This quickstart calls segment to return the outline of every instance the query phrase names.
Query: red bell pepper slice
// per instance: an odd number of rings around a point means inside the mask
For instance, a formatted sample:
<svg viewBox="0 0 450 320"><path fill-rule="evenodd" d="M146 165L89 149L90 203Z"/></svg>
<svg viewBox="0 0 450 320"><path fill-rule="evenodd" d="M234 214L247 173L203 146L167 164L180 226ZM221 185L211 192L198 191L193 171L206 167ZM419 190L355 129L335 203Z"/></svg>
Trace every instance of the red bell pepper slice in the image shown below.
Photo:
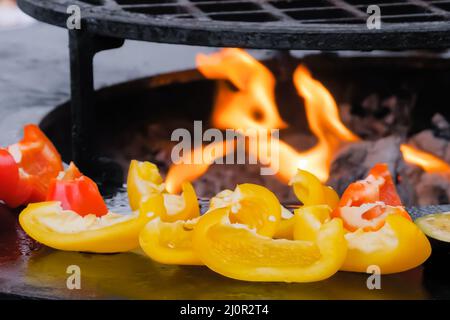
<svg viewBox="0 0 450 320"><path fill-rule="evenodd" d="M371 203L379 201L383 202L387 205L394 206L402 206L401 200L398 194L394 183L386 163L378 163L369 172L368 176L363 180L351 183L343 194L340 201L339 206L359 206L365 203Z"/></svg>
<svg viewBox="0 0 450 320"><path fill-rule="evenodd" d="M368 176L364 179L350 184L343 194L338 207L333 211L332 216L343 219L345 228L352 231L362 228L366 231L375 231L381 228L384 224L386 216L390 214L399 214L411 220L409 215L404 208L398 194L387 164L379 163L374 166L369 172Z"/></svg>
<svg viewBox="0 0 450 320"><path fill-rule="evenodd" d="M99 191L97 184L89 178L83 175L75 165L72 162L62 177L54 179L51 183L47 197L47 201L59 201L64 210L72 210L81 216L85 216L89 214L93 214L99 217L108 213L108 209Z"/></svg>
<svg viewBox="0 0 450 320"><path fill-rule="evenodd" d="M6 203L7 206L13 208L33 202L39 202L45 200L49 184L58 174L63 169L61 157L52 143L36 125L31 124L24 127L24 138L19 142L10 146L6 149L0 149L0 200Z"/></svg>

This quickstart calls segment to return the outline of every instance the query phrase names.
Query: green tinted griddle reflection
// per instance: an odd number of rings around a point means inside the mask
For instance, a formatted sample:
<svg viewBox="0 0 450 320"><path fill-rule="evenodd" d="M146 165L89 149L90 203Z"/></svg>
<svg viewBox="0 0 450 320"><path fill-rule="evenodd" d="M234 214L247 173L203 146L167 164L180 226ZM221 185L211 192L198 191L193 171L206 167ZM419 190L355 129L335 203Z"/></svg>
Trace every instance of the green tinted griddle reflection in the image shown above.
<svg viewBox="0 0 450 320"><path fill-rule="evenodd" d="M27 237L17 222L17 212L13 212L0 205L0 295L54 299L426 299L431 297L423 275L423 266L400 274L382 276L382 290L368 290L366 285L367 275L354 273L340 272L329 279L321 282L301 284L273 283L256 283L233 280L214 273L205 267L161 265L152 261L139 253L111 254L107 255L57 251L37 244ZM66 271L69 265L78 265L81 270L81 290L67 290L66 282L69 275ZM434 278L434 271L429 277L429 281L442 281Z"/></svg>
<svg viewBox="0 0 450 320"><path fill-rule="evenodd" d="M427 297L420 284L421 270L417 269L400 275L383 277L382 284L382 290L368 290L366 286L367 275L341 272L326 281L304 284L268 283L253 283L234 280L223 277L209 270L205 267L185 266L169 266L156 263L137 253L132 253L109 255L102 255L55 251L47 248L28 261L24 275L24 281L26 285L34 287L44 287L44 292L48 292L70 298L115 298L138 299L422 299ZM66 268L70 265L77 265L81 268L82 290L71 290L66 289Z"/></svg>

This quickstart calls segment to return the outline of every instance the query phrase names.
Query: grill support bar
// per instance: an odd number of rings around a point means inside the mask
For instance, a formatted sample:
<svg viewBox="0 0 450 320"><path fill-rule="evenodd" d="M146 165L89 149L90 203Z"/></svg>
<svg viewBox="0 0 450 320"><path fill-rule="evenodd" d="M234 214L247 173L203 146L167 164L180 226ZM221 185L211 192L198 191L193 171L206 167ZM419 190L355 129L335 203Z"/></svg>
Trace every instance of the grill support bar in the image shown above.
<svg viewBox="0 0 450 320"><path fill-rule="evenodd" d="M93 146L93 135L96 117L94 87L94 80L93 61L95 54L101 51L120 47L124 44L124 39L107 37L95 35L82 30L69 30L70 69L71 79L71 112L72 158L76 165L86 174L92 177L97 181L115 183L114 178L117 174L110 175L104 167L111 161L106 158L100 157L95 151L95 146Z"/></svg>

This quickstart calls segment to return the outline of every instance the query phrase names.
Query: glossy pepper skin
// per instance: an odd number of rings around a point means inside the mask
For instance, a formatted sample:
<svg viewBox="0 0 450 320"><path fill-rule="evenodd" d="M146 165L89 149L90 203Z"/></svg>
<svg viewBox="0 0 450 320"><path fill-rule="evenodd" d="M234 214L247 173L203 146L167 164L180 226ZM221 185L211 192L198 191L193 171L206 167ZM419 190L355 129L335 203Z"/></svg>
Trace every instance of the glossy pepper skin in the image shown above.
<svg viewBox="0 0 450 320"><path fill-rule="evenodd" d="M230 208L230 221L233 223L241 223L255 229L258 234L265 236L272 237L276 233L281 217L281 205L273 192L266 188L257 184L245 183L236 186L234 191L228 190L224 190L211 199L210 206L210 210L225 207Z"/></svg>
<svg viewBox="0 0 450 320"><path fill-rule="evenodd" d="M398 194L387 164L383 163L377 163L369 172L367 178L350 184L343 194L339 203L339 207L346 206L359 206L366 203L371 203L381 201L390 206L402 206L401 200Z"/></svg>
<svg viewBox="0 0 450 320"><path fill-rule="evenodd" d="M141 162L133 159L130 163L127 180L127 188L130 206L133 211L139 209L140 204L143 199L153 193L160 193L164 191L163 180L156 165L147 161Z"/></svg>
<svg viewBox="0 0 450 320"><path fill-rule="evenodd" d="M151 215L158 216L165 222L174 222L180 220L187 220L197 218L200 214L200 210L197 196L195 190L190 182L184 182L182 185L182 194L178 195L170 194L165 190L165 186L157 168L153 163L132 160L129 169L127 181L127 188L129 201L131 208Z"/></svg>
<svg viewBox="0 0 450 320"><path fill-rule="evenodd" d="M197 223L200 218L188 221L179 220L174 222L163 222L159 217L150 221L143 229L140 234L139 239L140 245L144 252L153 260L164 264L187 265L202 265L203 263L199 260L194 251L192 245L193 231Z"/></svg>
<svg viewBox="0 0 450 320"><path fill-rule="evenodd" d="M330 187L325 185L315 176L311 173L304 170L298 169L297 173L291 180L289 184L293 187L294 192L297 198L301 201L303 205L309 206L320 205L328 205L332 209L337 208L339 201L339 197L335 191Z"/></svg>
<svg viewBox="0 0 450 320"><path fill-rule="evenodd" d="M113 253L124 252L132 250L139 246L139 233L150 219L145 215L139 215L128 220L93 230L86 230L74 233L59 232L51 229L42 223L41 219L55 216L62 216L63 210L58 202L43 202L28 205L19 216L19 220L20 224L26 233L32 238L45 245L58 250L87 252L100 253ZM66 224L70 224L69 220ZM97 217L95 219L102 219Z"/></svg>
<svg viewBox="0 0 450 320"><path fill-rule="evenodd" d="M209 212L200 217L197 212L193 216L191 208L182 215L168 215L164 203L163 195L154 192L141 203L141 211L156 217L143 230L140 235L140 241L141 247L150 258L161 263L184 265L202 265L193 248L192 241L195 228L199 221L210 214ZM212 198L210 209L223 208L236 209L230 215L230 220L236 223L243 223L254 229L259 233L273 234L279 219L281 207L274 194L264 187L252 184L238 185L235 191L225 190ZM183 188L183 197L191 193L192 200L185 199L184 203L194 203L196 196L190 183L184 183Z"/></svg>
<svg viewBox="0 0 450 320"><path fill-rule="evenodd" d="M387 274L405 271L416 267L425 262L431 254L431 247L427 238L419 228L415 224L404 217L399 215L390 215L386 217L386 222L380 230L366 232L361 229L351 233L347 233L346 237L348 245L348 254L341 270L359 272L367 272L367 268L372 265L378 266L382 274Z"/></svg>
<svg viewBox="0 0 450 320"><path fill-rule="evenodd" d="M192 241L193 231L198 220L201 219L198 214L192 215L187 213L184 217L187 219L180 219L167 216L167 212L162 195L158 193L150 194L142 203L139 210L141 215L146 216L152 220L143 228L139 235L139 242L142 249L148 257L160 263L168 264L187 265L201 265L202 263L197 257L192 248Z"/></svg>
<svg viewBox="0 0 450 320"><path fill-rule="evenodd" d="M332 188L323 184L316 176L309 172L304 170L298 169L296 175L291 180L289 184L291 185L296 196L303 205L308 207L315 206L325 206L332 209L337 208L339 201L339 197L335 190ZM295 219L286 215L288 217L281 219L280 224L279 223L275 236L276 238L289 239L293 239L293 235L295 223Z"/></svg>
<svg viewBox="0 0 450 320"><path fill-rule="evenodd" d="M52 179L47 196L47 201L59 201L64 210L72 210L81 216L85 216L89 214L93 214L99 217L108 213L108 209L99 191L97 184L89 178L83 175L72 162L61 178Z"/></svg>
<svg viewBox="0 0 450 320"><path fill-rule="evenodd" d="M182 195L170 195L167 193L152 193L142 200L139 209L143 213L157 217L160 217L163 222L174 222L180 220L188 220L196 218L200 215L200 210L198 200L194 189L191 183L187 182L182 184ZM175 209L169 210L172 202L176 207Z"/></svg>
<svg viewBox="0 0 450 320"><path fill-rule="evenodd" d="M0 149L0 200L6 203L7 206L13 208L33 202L39 202L45 200L49 185L63 168L61 158L55 147L40 129L36 125L30 124L24 127L24 138L19 142L10 146L6 149Z"/></svg>
<svg viewBox="0 0 450 320"><path fill-rule="evenodd" d="M259 235L244 224L232 224L229 218L230 208L220 208L211 211L202 218L194 229L193 246L198 257L207 267L220 274L235 279L249 281L284 282L309 282L323 280L333 275L341 266L345 258L347 249L342 222L337 218L322 224L315 234L314 241L275 239Z"/></svg>
<svg viewBox="0 0 450 320"><path fill-rule="evenodd" d="M377 164L370 171L366 179L351 183L340 200L339 207L334 210L332 215L341 218L347 231L345 236L348 244L348 252L347 257L342 267L343 271L367 272L367 268L372 265L378 266L382 274L396 273L411 269L423 263L431 254L431 247L427 238L411 220L410 216L403 207L396 191L395 185L386 164Z"/></svg>

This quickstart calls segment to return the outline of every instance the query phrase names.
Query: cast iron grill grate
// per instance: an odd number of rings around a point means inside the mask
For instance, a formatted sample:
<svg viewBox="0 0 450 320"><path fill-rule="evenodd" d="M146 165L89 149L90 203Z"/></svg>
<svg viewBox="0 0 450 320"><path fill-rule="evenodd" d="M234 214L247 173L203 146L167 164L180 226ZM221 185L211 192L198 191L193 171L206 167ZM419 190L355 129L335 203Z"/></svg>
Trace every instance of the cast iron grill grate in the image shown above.
<svg viewBox="0 0 450 320"><path fill-rule="evenodd" d="M392 1L386 0L266 0L171 0L167 1L151 0L144 1L134 0L113 0L122 10L170 19L193 19L217 21L256 22L263 23L277 21L295 21L299 23L340 24L365 24L368 16L367 7L374 4L380 7L382 14L382 21L386 23L420 22L439 21L444 22L449 21L450 13L450 1L396 0Z"/></svg>
<svg viewBox="0 0 450 320"><path fill-rule="evenodd" d="M67 7L74 4L81 7L83 28L93 34L119 38L158 42L221 47L233 47L273 49L361 50L385 49L390 50L419 49L439 49L450 48L450 0L274 0L18 0L19 6L26 12L38 19L65 27L67 18ZM369 29L366 24L368 6L376 4L381 8L381 29Z"/></svg>

